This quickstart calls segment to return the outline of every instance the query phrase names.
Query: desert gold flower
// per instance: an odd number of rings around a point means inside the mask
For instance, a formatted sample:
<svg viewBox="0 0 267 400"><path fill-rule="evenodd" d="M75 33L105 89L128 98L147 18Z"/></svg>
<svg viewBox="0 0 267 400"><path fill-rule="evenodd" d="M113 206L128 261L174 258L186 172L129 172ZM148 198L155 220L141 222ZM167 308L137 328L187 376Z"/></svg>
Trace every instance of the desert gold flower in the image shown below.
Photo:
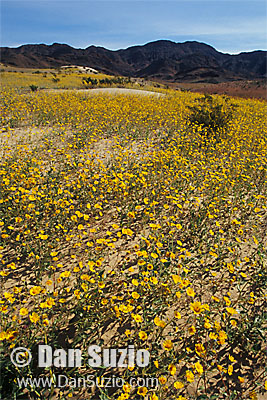
<svg viewBox="0 0 267 400"><path fill-rule="evenodd" d="M231 376L233 372L233 367L234 366L230 365L228 367L228 375Z"/></svg>
<svg viewBox="0 0 267 400"><path fill-rule="evenodd" d="M33 313L29 315L29 317L31 321L31 322L36 323L38 322L40 318L38 314L34 312Z"/></svg>
<svg viewBox="0 0 267 400"><path fill-rule="evenodd" d="M166 323L164 321L157 317L155 317L154 320L154 324L157 326L164 328L166 325Z"/></svg>
<svg viewBox="0 0 267 400"><path fill-rule="evenodd" d="M178 381L175 381L177 382L174 382L174 385L175 389L181 389L185 386L184 385L182 382Z"/></svg>
<svg viewBox="0 0 267 400"><path fill-rule="evenodd" d="M195 350L197 354L201 357L203 357L206 353L205 347L202 345L204 344L198 343L195 346Z"/></svg>
<svg viewBox="0 0 267 400"><path fill-rule="evenodd" d="M142 340L146 340L147 338L147 334L145 333L147 332L141 331L139 333L139 338Z"/></svg>
<svg viewBox="0 0 267 400"><path fill-rule="evenodd" d="M182 282L181 281L181 277L178 275L172 275L172 278L175 284Z"/></svg>
<svg viewBox="0 0 267 400"><path fill-rule="evenodd" d="M19 313L20 313L21 316L25 316L28 315L28 309L24 307L22 308L21 308Z"/></svg>
<svg viewBox="0 0 267 400"><path fill-rule="evenodd" d="M198 374L201 375L203 374L203 367L198 360L194 365L195 368Z"/></svg>
<svg viewBox="0 0 267 400"><path fill-rule="evenodd" d="M180 319L181 319L181 315L180 312L176 311L174 313L175 318Z"/></svg>
<svg viewBox="0 0 267 400"><path fill-rule="evenodd" d="M236 327L237 325L237 321L233 319L231 319L230 322L233 327Z"/></svg>
<svg viewBox="0 0 267 400"><path fill-rule="evenodd" d="M135 321L135 322L139 323L143 322L141 321L143 320L141 315L137 314L132 314L132 316Z"/></svg>
<svg viewBox="0 0 267 400"><path fill-rule="evenodd" d="M151 257L155 259L158 258L158 254L153 252L151 253Z"/></svg>
<svg viewBox="0 0 267 400"><path fill-rule="evenodd" d="M226 307L226 311L231 315L237 314L238 313L234 308L230 307Z"/></svg>
<svg viewBox="0 0 267 400"><path fill-rule="evenodd" d="M167 382L167 380L166 376L160 376L159 379L160 384L163 385Z"/></svg>
<svg viewBox="0 0 267 400"><path fill-rule="evenodd" d="M177 370L176 366L174 364L170 364L168 367L168 369L170 372L170 373L172 376L175 375L175 374Z"/></svg>
<svg viewBox="0 0 267 400"><path fill-rule="evenodd" d="M128 228L123 228L122 230L122 234L124 234L128 236L132 236L134 232L130 229Z"/></svg>
<svg viewBox="0 0 267 400"><path fill-rule="evenodd" d="M173 344L171 340L165 340L163 343L163 348L168 351L169 351L173 348Z"/></svg>
<svg viewBox="0 0 267 400"><path fill-rule="evenodd" d="M188 382L193 382L194 380L194 375L192 371L188 370L186 372L186 378Z"/></svg>
<svg viewBox="0 0 267 400"><path fill-rule="evenodd" d="M61 277L66 278L70 276L71 274L71 272L69 271L65 271L61 273L60 276Z"/></svg>
<svg viewBox="0 0 267 400"><path fill-rule="evenodd" d="M190 287L186 289L186 292L188 296L193 297L195 296L195 292L194 289L193 289Z"/></svg>
<svg viewBox="0 0 267 400"><path fill-rule="evenodd" d="M200 302L193 302L195 303L190 303L190 306L191 310L195 313L194 314L198 315L201 314L202 310L203 312L203 307Z"/></svg>
<svg viewBox="0 0 267 400"><path fill-rule="evenodd" d="M192 335L196 332L196 330L195 326L192 326L188 328L189 334Z"/></svg>
<svg viewBox="0 0 267 400"><path fill-rule="evenodd" d="M221 330L219 333L219 337L218 339L220 344L223 345L225 342L227 338L227 335L225 331Z"/></svg>
<svg viewBox="0 0 267 400"><path fill-rule="evenodd" d="M138 395L143 396L141 397L145 397L148 391L149 390L145 387L139 387L137 391Z"/></svg>
<svg viewBox="0 0 267 400"><path fill-rule="evenodd" d="M30 294L33 296L40 294L40 293L42 290L43 289L39 286L35 286L30 289Z"/></svg>

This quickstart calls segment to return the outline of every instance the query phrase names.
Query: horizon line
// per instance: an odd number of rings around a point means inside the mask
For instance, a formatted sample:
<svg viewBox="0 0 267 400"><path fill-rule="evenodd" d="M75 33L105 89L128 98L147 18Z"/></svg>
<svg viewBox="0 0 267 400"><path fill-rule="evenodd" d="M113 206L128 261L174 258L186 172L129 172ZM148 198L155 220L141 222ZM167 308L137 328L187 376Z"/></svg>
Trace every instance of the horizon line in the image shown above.
<svg viewBox="0 0 267 400"><path fill-rule="evenodd" d="M67 43L56 42L50 43L48 44L43 42L37 43L28 43L5 46L1 44L0 48L12 48L14 49L19 48L23 46L36 45L42 45L51 46L56 44L59 45L66 45L76 50L85 50L91 47L102 48L103 48L109 51L115 52L121 50L126 50L133 47L142 47L148 44L164 41L173 43L178 44L193 43L197 43L206 45L214 49L218 52L225 54L233 55L237 55L243 53L248 53L252 52L261 51L266 52L267 50L258 49L250 50L246 50L232 53L230 52L226 52L219 50L213 46L205 42L196 40L187 40L182 42L178 42L168 39L157 39L145 43L143 44L137 44L131 45L127 47L123 47L116 49L111 49L106 47L102 45L96 45L92 44L86 47L76 47L71 45Z"/></svg>

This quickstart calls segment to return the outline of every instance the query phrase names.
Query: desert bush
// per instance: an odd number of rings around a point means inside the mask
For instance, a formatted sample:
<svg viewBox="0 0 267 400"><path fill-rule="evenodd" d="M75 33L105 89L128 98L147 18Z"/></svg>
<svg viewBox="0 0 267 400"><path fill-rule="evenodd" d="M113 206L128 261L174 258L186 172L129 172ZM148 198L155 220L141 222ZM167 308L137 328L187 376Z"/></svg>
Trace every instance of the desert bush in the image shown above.
<svg viewBox="0 0 267 400"><path fill-rule="evenodd" d="M96 79L94 79L90 77L86 78L82 78L82 83L87 86L93 87L97 86L98 82L98 80Z"/></svg>
<svg viewBox="0 0 267 400"><path fill-rule="evenodd" d="M207 144L207 140L214 139L218 142L222 133L227 131L229 122L232 120L235 105L229 102L226 97L224 104L221 100L216 99L210 95L205 94L204 96L197 99L197 104L193 106L189 106L189 109L191 112L189 116L190 125L196 126L200 126L202 129L202 137L203 135L205 144Z"/></svg>
<svg viewBox="0 0 267 400"><path fill-rule="evenodd" d="M29 86L32 92L34 92L38 90L38 86L33 84Z"/></svg>

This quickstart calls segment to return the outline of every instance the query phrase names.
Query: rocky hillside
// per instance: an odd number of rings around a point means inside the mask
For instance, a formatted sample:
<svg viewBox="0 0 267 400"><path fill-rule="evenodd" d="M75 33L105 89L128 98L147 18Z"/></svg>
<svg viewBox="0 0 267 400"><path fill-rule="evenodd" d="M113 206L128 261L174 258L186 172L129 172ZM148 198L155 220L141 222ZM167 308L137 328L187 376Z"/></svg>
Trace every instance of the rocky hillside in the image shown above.
<svg viewBox="0 0 267 400"><path fill-rule="evenodd" d="M83 66L87 66L108 74L141 77L173 82L178 81L195 81L218 82L242 79L253 79L266 77L266 61L267 51L256 51L231 55L222 53L206 44L193 41L182 43L177 43L166 40L160 40L140 46L135 46L115 51L108 50L102 47L90 46L85 49L77 49L65 44L55 43L51 45L38 44L34 45L24 45L17 48L1 47L1 62L6 65L18 67L33 68L45 68L58 67L69 64Z"/></svg>

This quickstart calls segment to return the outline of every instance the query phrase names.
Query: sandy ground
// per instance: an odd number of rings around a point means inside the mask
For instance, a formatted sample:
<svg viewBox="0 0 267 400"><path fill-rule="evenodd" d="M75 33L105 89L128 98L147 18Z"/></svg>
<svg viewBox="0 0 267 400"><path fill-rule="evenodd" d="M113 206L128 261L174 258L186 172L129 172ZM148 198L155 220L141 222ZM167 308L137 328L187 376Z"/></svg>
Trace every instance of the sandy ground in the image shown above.
<svg viewBox="0 0 267 400"><path fill-rule="evenodd" d="M89 89L90 94L91 93L97 94L98 93L121 94L126 94L145 95L154 95L158 97L162 96L164 94L150 91L134 89L122 88L97 88L95 89ZM88 90L84 90L87 91L89 91Z"/></svg>
<svg viewBox="0 0 267 400"><path fill-rule="evenodd" d="M138 95L147 95L159 97L164 95L165 94L151 91L126 88L97 88L93 89L72 89L77 93L98 94L120 94L133 95L131 94ZM68 92L73 90L71 89L46 89L42 91L58 93L63 92Z"/></svg>

